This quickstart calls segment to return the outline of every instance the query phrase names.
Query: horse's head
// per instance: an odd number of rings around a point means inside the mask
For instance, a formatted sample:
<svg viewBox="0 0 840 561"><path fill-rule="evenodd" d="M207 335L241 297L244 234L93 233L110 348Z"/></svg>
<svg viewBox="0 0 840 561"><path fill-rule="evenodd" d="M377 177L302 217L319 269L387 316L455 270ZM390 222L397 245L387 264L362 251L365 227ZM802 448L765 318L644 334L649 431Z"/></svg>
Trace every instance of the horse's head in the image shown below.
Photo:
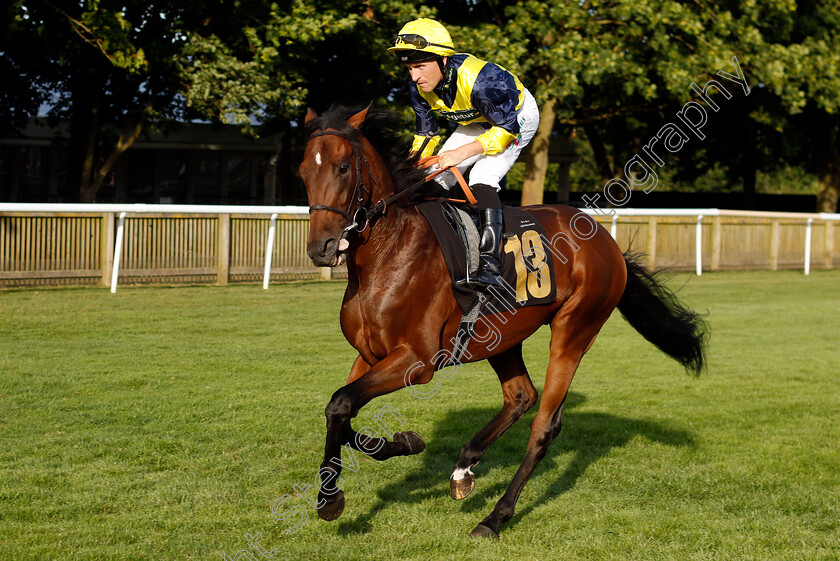
<svg viewBox="0 0 840 561"><path fill-rule="evenodd" d="M363 222L366 205L370 203L370 171L367 157L363 151L368 145L358 131L366 118L369 107L345 120L322 122L313 110L308 110L305 122L311 132L299 170L306 188L310 210L310 229L307 244L307 253L316 266L337 266L343 262L345 251L351 246L347 237L353 229L363 229L364 223L354 226L354 222Z"/></svg>

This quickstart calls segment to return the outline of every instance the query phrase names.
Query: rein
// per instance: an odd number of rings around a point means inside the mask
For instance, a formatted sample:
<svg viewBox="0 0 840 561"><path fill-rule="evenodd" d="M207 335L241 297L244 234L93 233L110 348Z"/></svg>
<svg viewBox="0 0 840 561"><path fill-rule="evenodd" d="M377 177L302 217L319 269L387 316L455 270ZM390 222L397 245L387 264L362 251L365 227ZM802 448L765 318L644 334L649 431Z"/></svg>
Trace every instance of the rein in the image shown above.
<svg viewBox="0 0 840 561"><path fill-rule="evenodd" d="M454 167L438 170L428 175L421 181L399 192L385 200L380 200L368 208L364 208L365 194L372 194L372 186L369 190L362 177L362 161L372 185L375 184L367 157L360 150L357 143L344 133L334 130L327 130L311 134L307 141L313 138L326 135L335 135L347 140L352 146L355 159L355 165L357 182L347 211L325 205L311 205L309 209L310 213L315 210L324 210L336 213L344 217L348 222L348 226L344 228L344 233L355 230L360 233L366 229L372 220L385 213L389 205L405 196L409 195L443 172L449 170L455 175L470 204L476 204L476 200L458 168ZM438 156L431 156L418 161L419 167L430 167L438 162ZM358 208L351 214L355 203L358 203Z"/></svg>
<svg viewBox="0 0 840 561"><path fill-rule="evenodd" d="M377 210L379 212L384 213L388 205L413 192L430 180L447 170L451 171L456 177L470 204L476 204L476 200L458 168L453 166L452 168L440 169L427 175L422 182L419 182L403 190L384 201L381 200L371 207L371 211ZM418 165L425 168L430 167L438 162L439 155L424 158L418 161ZM381 211L377 208L381 205Z"/></svg>

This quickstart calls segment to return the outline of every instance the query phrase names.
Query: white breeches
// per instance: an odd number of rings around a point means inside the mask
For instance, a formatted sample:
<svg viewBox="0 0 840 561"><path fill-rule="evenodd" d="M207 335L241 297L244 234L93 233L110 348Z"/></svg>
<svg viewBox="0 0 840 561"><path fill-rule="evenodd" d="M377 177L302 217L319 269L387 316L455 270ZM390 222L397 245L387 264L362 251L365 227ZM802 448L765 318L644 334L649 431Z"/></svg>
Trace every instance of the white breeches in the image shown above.
<svg viewBox="0 0 840 561"><path fill-rule="evenodd" d="M522 107L517 111L520 134L502 152L492 155L479 155L468 158L456 166L464 174L471 166L469 185L486 184L500 190L500 182L516 161L524 147L530 142L537 130L539 123L539 109L531 93L526 88ZM459 125L442 146L438 153L455 149L473 141L487 129L476 123L467 125ZM434 179L445 188L449 189L458 182L452 173L442 173Z"/></svg>

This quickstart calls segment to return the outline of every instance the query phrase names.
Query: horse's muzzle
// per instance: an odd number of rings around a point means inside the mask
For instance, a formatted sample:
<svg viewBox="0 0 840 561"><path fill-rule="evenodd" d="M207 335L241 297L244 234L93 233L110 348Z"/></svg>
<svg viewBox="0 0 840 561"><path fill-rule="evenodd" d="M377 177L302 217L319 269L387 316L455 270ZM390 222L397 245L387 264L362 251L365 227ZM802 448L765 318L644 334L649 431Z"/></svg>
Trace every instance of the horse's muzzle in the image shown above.
<svg viewBox="0 0 840 561"><path fill-rule="evenodd" d="M346 249L347 241L334 238L330 238L324 241L314 240L307 244L307 254L313 262L315 266L322 267L335 267L341 265L344 261L345 257L343 249Z"/></svg>

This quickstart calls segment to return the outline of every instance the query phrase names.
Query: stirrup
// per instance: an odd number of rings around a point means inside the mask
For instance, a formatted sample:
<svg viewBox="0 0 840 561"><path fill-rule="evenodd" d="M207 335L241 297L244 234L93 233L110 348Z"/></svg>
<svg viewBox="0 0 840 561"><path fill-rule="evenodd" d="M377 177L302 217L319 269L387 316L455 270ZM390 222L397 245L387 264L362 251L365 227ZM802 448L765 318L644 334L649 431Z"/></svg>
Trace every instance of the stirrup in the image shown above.
<svg viewBox="0 0 840 561"><path fill-rule="evenodd" d="M497 270L494 271L492 267L482 267L476 276L471 278L473 287L478 290L485 290L492 286L494 287L501 288L504 286L500 272Z"/></svg>
<svg viewBox="0 0 840 561"><path fill-rule="evenodd" d="M477 290L485 290L491 286L503 289L504 285L500 272L501 264L494 254L485 254L481 256L481 262L478 270L475 275L468 275L464 278L455 282L456 286L471 288Z"/></svg>

